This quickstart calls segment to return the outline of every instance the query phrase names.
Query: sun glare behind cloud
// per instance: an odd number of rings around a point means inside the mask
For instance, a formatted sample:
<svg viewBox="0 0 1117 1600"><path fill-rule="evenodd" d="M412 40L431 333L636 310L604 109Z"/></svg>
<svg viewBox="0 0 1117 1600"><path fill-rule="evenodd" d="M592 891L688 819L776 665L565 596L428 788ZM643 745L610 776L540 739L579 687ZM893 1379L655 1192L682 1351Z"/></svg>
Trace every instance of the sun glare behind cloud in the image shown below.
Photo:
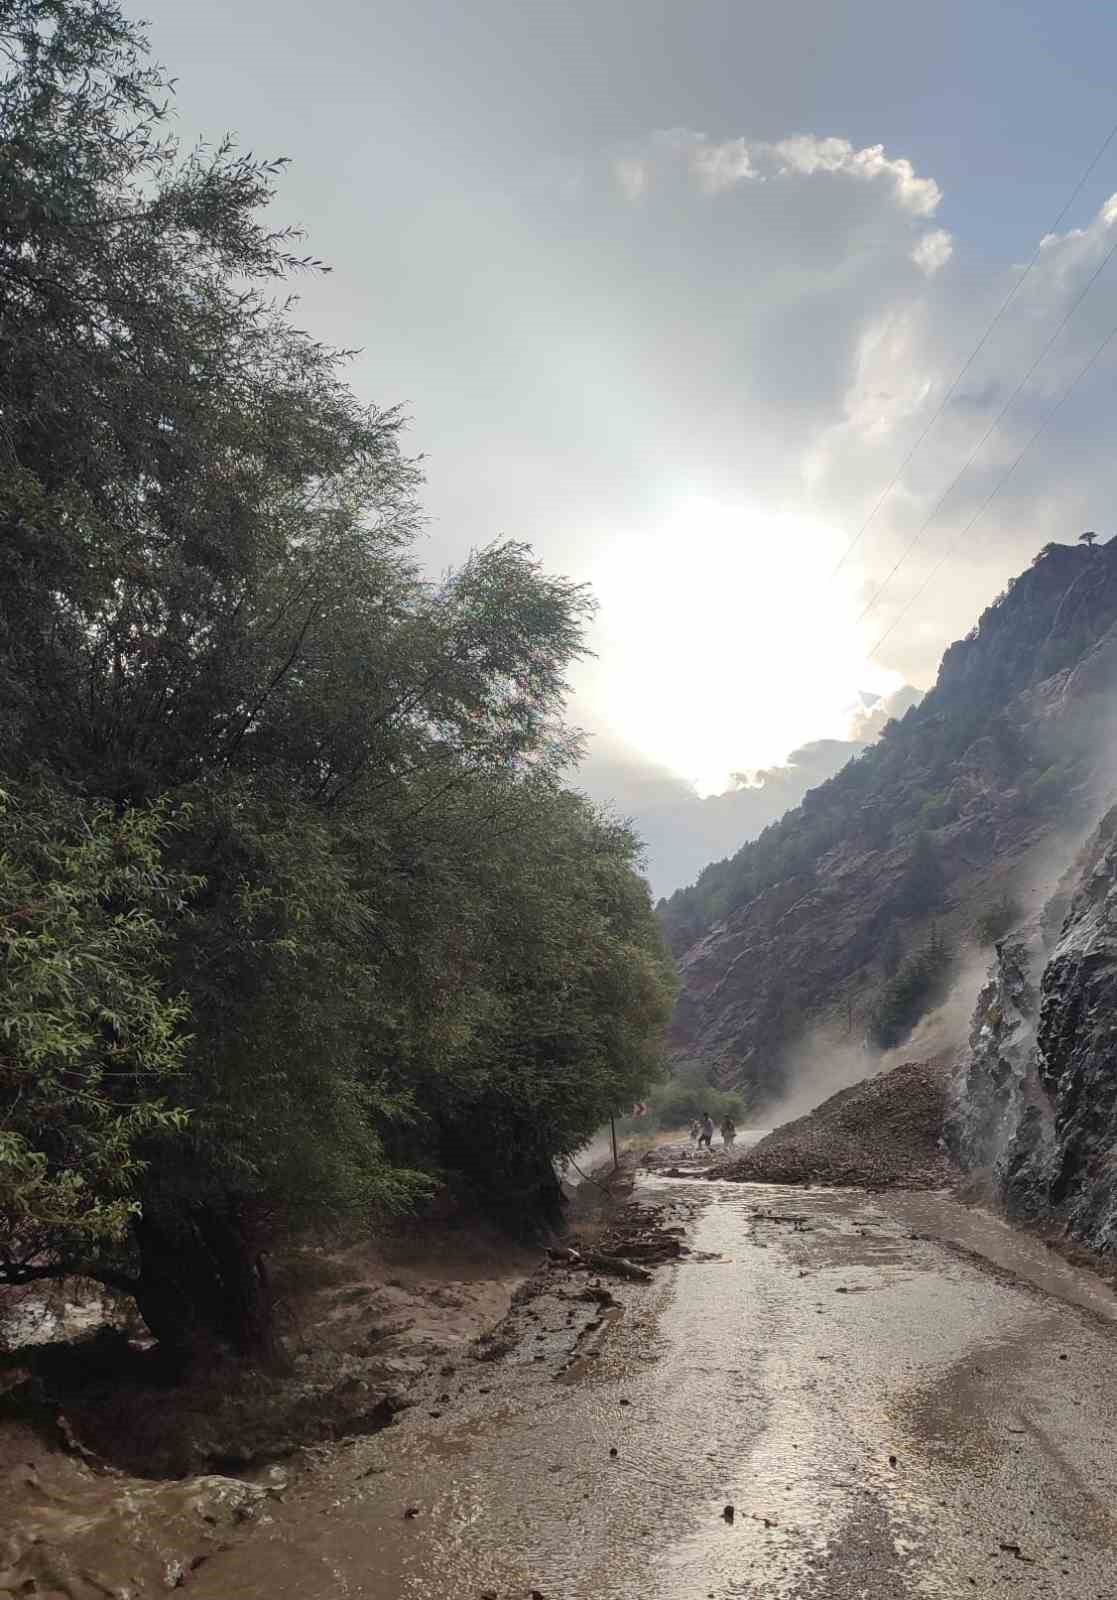
<svg viewBox="0 0 1117 1600"><path fill-rule="evenodd" d="M862 692L886 694L900 686L899 676L866 660L865 632L856 626L858 574L854 567L832 577L844 537L801 514L691 500L678 506L655 531L618 537L596 560L592 581L601 609L597 639L598 659L580 687L599 724L607 725L651 761L667 767L703 794L719 793L731 785L732 773L782 762L794 747L814 738L845 736Z"/></svg>

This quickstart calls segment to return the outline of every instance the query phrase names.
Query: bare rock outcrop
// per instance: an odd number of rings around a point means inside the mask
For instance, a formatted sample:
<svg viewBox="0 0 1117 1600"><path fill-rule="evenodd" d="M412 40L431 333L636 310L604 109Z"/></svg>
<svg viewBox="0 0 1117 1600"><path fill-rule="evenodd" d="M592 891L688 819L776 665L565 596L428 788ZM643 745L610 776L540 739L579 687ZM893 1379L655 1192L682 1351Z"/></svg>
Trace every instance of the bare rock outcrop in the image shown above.
<svg viewBox="0 0 1117 1600"><path fill-rule="evenodd" d="M1012 1216L1060 1222L1070 1237L1097 1250L1112 1250L1117 1243L1117 939L1117 807L1107 814L1077 868L1075 889L1057 932L1048 917L1024 939L1003 940L979 1002L969 1046L953 1089L947 1123L949 1144L957 1159L972 1172L985 1174Z"/></svg>

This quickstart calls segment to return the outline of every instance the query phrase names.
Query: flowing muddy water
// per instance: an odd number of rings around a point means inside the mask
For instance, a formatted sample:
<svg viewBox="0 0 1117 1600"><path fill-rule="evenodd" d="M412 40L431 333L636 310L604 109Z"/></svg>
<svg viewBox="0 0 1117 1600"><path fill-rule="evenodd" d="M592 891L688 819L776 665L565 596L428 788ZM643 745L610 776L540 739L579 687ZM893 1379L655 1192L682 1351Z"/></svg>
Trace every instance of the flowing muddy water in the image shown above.
<svg viewBox="0 0 1117 1600"><path fill-rule="evenodd" d="M991 1595L1117 1598L1117 1404L1112 1375L1117 1299L1097 1281L1051 1257L1044 1248L936 1195L866 1195L651 1178L639 1186L651 1200L672 1202L698 1256L659 1271L651 1286L610 1286L621 1304L594 1318L575 1346L574 1283L528 1303L520 1341L496 1360L461 1362L389 1431L335 1450L246 1543L210 1559L188 1584L199 1600L483 1600L703 1600L779 1600Z"/></svg>

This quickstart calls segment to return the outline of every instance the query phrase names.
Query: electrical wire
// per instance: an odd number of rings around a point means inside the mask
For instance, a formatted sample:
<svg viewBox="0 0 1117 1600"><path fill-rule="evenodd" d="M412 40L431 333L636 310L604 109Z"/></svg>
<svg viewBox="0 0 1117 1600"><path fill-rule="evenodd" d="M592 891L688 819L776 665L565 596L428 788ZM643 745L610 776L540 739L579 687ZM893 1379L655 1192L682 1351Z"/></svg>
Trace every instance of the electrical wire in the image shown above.
<svg viewBox="0 0 1117 1600"><path fill-rule="evenodd" d="M1036 441L1079 383L1093 367L1108 347L1117 337L1116 324L1083 366L1066 386L1059 398L1050 408L1025 444L982 503L944 552L922 583L869 651L868 658L872 659L929 587L962 540L975 526Z"/></svg>
<svg viewBox="0 0 1117 1600"><path fill-rule="evenodd" d="M858 616L855 622L860 623L875 607L895 575L901 568L966 472L1046 357L1087 295L1117 251L1117 238L1100 262L1034 361L974 448L961 468L941 495L933 508Z"/></svg>
<svg viewBox="0 0 1117 1600"><path fill-rule="evenodd" d="M882 506L898 483L923 443L944 413L958 387L1030 275L1042 252L1044 239L1056 232L1117 135L1116 121L1080 178L1054 222L1043 236L1021 274L1001 304L976 345L944 395L938 407L884 489L832 570L831 579L840 571L845 562L859 544Z"/></svg>

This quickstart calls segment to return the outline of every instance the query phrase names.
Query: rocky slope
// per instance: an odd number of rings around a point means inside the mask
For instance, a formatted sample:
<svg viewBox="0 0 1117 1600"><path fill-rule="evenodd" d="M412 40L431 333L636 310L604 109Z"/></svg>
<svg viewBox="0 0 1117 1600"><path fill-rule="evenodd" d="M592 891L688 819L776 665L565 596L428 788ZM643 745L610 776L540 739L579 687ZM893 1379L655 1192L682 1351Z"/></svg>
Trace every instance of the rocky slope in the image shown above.
<svg viewBox="0 0 1117 1600"><path fill-rule="evenodd" d="M1068 1235L1095 1249L1111 1250L1117 1242L1117 811L1108 812L1073 874L1070 896L1061 895L1040 921L1016 937L1002 941L975 1013L970 1044L955 1081L947 1123L948 1142L958 1162L985 1180L1014 1217L1063 1223Z"/></svg>
<svg viewBox="0 0 1117 1600"><path fill-rule="evenodd" d="M960 961L973 948L975 921L999 903L1034 910L1048 890L1039 886L1053 861L1065 862L1099 813L1113 779L1113 686L1117 681L1117 541L1104 548L1051 545L984 615L970 635L946 650L934 689L871 747L755 841L666 903L662 914L680 965L682 988L671 1032L675 1056L709 1062L720 1082L742 1084L762 1104L782 1092L794 1047L813 1026L823 1023L855 1044L866 1035L891 974L925 945L932 927Z"/></svg>

